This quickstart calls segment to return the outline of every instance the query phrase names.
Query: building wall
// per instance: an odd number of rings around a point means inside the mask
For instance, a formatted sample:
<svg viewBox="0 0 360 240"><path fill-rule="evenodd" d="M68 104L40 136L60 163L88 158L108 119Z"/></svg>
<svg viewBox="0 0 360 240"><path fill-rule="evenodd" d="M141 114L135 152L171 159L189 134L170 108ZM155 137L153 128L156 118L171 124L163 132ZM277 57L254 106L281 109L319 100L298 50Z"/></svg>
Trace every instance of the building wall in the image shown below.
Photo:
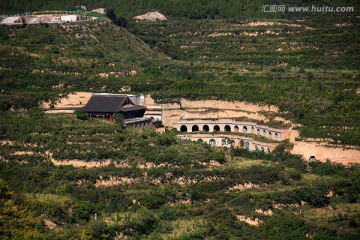
<svg viewBox="0 0 360 240"><path fill-rule="evenodd" d="M231 148L229 147L240 148L246 148L252 151L263 151L267 153L271 152L279 143L269 143L257 141L251 138L236 135L218 134L214 135L210 134L181 134L176 137L183 140L189 140L193 141L204 142L211 145L219 147L226 147Z"/></svg>
<svg viewBox="0 0 360 240"><path fill-rule="evenodd" d="M183 132L195 132L202 131L207 132L206 125L208 128L208 132L234 132L247 133L254 134L266 137L271 139L280 141L284 139L284 134L285 130L281 129L273 128L265 125L261 125L253 122L243 121L235 121L231 119L221 119L219 120L187 120L179 121L175 126L178 131Z"/></svg>
<svg viewBox="0 0 360 240"><path fill-rule="evenodd" d="M148 118L152 118L155 121L162 121L162 109L161 105L152 105L150 106L145 106L147 107L145 112L144 116Z"/></svg>
<svg viewBox="0 0 360 240"><path fill-rule="evenodd" d="M144 117L153 119L153 121L162 121L162 116L160 112L160 114L156 113L151 113L147 111L146 111L144 115Z"/></svg>
<svg viewBox="0 0 360 240"><path fill-rule="evenodd" d="M61 21L68 22L73 22L77 21L77 16L75 15L62 15L60 18Z"/></svg>
<svg viewBox="0 0 360 240"><path fill-rule="evenodd" d="M139 120L134 120L129 122L125 121L125 126L127 127L142 128L146 128L152 126L152 123L150 119L137 119Z"/></svg>

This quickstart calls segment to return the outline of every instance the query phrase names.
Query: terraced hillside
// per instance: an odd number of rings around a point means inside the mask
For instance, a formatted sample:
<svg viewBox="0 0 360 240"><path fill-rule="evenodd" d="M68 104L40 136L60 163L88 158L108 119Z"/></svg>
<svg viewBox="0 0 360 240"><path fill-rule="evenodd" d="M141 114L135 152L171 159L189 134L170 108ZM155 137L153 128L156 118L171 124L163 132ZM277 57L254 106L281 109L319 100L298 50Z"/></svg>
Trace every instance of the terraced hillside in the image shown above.
<svg viewBox="0 0 360 240"><path fill-rule="evenodd" d="M0 73L1 103L2 109L16 108L29 108L44 100L56 100L58 96L74 91L151 93L158 102L177 102L180 98L193 99L243 101L279 106L283 117L304 125L300 128L302 137L326 139L332 143L343 145L359 145L360 133L359 92L359 43L355 39L359 38L359 24L357 18L352 15L334 18L324 15L302 19L252 22L251 21L174 19L164 22L130 22L128 30L138 37L132 35L108 21L100 21L92 23L57 25L30 25L23 28L1 27L1 66ZM149 44L153 49L141 42L137 37Z"/></svg>
<svg viewBox="0 0 360 240"><path fill-rule="evenodd" d="M250 239L305 239L310 236L315 239L356 239L360 234L358 230L359 220L359 169L324 163L312 163L308 165L296 156L284 154L279 147L276 154L252 153L242 149L225 151L220 148L213 148L206 144L178 140L170 133L160 135L152 129L143 130L127 129L101 120L81 121L70 115L43 115L41 111L31 110L29 114L7 113L0 116L1 143L0 148L0 186L1 220L0 232L3 238L38 239L77 239L81 238L112 239L116 236L120 239L227 239L235 238Z"/></svg>
<svg viewBox="0 0 360 240"><path fill-rule="evenodd" d="M106 5L127 10L126 16L158 7L164 9L170 20L163 22L136 22L128 19L128 29L122 29L106 20L81 23L0 26L0 239L207 239L273 239L277 240L290 239L360 239L360 170L357 164L346 166L328 162L304 162L300 156L289 154L290 142L280 142L269 155L261 151L250 152L242 147L216 148L208 144L177 139L173 129L160 135L155 128L141 129L127 128L98 119L79 120L75 114L45 114L38 106L44 101L50 101L50 108L61 98L73 92L83 92L60 104L83 106L83 99L89 98L91 92L128 93L148 93L167 110L162 119L170 126L182 119L220 118L246 120L286 128L300 124L301 137L341 145L344 149L360 147L359 50L360 33L358 13L345 14L273 15L257 22L243 19L259 16L261 3L252 0L230 1L222 7L223 1L167 1L147 0L135 1L109 0ZM103 1L30 1L26 4L15 0L0 3L0 11L68 8L82 3L96 7ZM290 134L302 155L306 148L294 134ZM255 107L247 102L265 105Z"/></svg>
<svg viewBox="0 0 360 240"><path fill-rule="evenodd" d="M163 85L161 91L157 91L153 96L162 99L171 99L176 98L242 100L279 106L284 116L305 126L301 128L302 136L316 138L330 138L335 143L359 145L360 102L359 91L359 41L359 24L357 18L353 16L334 18L325 15L295 20L259 21L203 20L199 21L185 20L172 20L160 23L138 22L131 24L130 31L152 46L160 49L174 60L172 65L163 66L163 73L172 75L175 79L164 79L168 84ZM182 66L180 70L173 66Z"/></svg>
<svg viewBox="0 0 360 240"><path fill-rule="evenodd" d="M84 89L96 91L107 91L118 92L124 84L123 82L116 85L108 82L109 76L118 81L119 77L137 74L136 70L145 60L158 56L147 45L131 34L106 20L100 20L92 22L69 24L47 24L29 25L22 27L0 26L0 75L1 103L2 109L15 108L28 108L38 105L41 100L50 99L55 100L59 94L63 95L76 90Z"/></svg>

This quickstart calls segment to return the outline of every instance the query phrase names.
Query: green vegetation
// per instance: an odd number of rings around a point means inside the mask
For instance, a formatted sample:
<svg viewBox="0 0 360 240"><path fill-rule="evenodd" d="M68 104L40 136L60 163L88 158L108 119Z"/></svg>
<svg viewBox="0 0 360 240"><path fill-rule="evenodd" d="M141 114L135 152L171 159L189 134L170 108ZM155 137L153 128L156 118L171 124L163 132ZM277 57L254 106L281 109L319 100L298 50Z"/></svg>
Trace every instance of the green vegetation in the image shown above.
<svg viewBox="0 0 360 240"><path fill-rule="evenodd" d="M148 46L131 34L106 20L101 20L91 23L70 24L62 25L29 25L25 28L0 26L0 32L5 36L11 35L11 39L4 37L0 42L4 45L0 50L0 96L0 105L2 110L29 108L36 106L42 101L51 99L54 104L59 97L78 90L120 92L121 87L125 85L125 79L119 81L118 78L130 75L131 70L140 66L147 59L157 55Z"/></svg>
<svg viewBox="0 0 360 240"><path fill-rule="evenodd" d="M319 239L334 237L348 239L358 237L360 187L359 168L347 168L327 163L313 163L311 173L305 173L306 165L299 157L281 153L275 155L236 149L229 151L194 142L177 140L173 134L158 134L153 129L137 130L99 120L81 121L74 115L52 115L34 114L37 109L21 113L4 113L0 114L1 152L0 170L1 212L2 223L0 233L6 239L57 239L82 238L111 239L116 235L126 236L132 239L226 239L234 238L251 239L264 239L271 235L273 239L296 238L303 239L307 234ZM60 163L76 159L77 163L91 164L95 162L101 164L96 168L77 168L73 166L54 166L52 162ZM256 227L235 219L238 214L264 221ZM251 183L257 186L241 190L231 190L235 185ZM340 209L323 217L326 205ZM260 214L255 209L272 210L272 216ZM222 164L218 166L210 164L211 160ZM299 206L304 200L306 205ZM334 193L329 197L329 191Z"/></svg>
<svg viewBox="0 0 360 240"><path fill-rule="evenodd" d="M124 116L121 114L116 114L114 117L115 122L119 124L123 124L124 120Z"/></svg>
<svg viewBox="0 0 360 240"><path fill-rule="evenodd" d="M49 101L52 107L60 98L74 91L150 93L159 102L177 102L180 98L195 99L214 99L276 105L281 109L281 116L300 124L301 137L332 139L333 143L360 146L359 55L359 37L358 4L354 1L316 1L317 5L355 6L355 13L317 14L261 13L262 2L250 0L242 1L207 1L153 0L127 1L121 0L99 1L31 1L26 4L18 0L0 2L0 10L6 13L45 10L72 10L80 4L93 8L104 7L114 10L109 19L67 24L24 24L20 26L0 26L0 237L4 239L162 239L360 239L360 171L358 166L346 167L340 165L316 162L306 163L300 157L286 153L291 143L284 141L270 154L239 149L214 148L204 143L178 140L173 132L159 134L153 129L135 129L101 120L88 119L84 111L79 110L70 115L46 114L38 107L41 102ZM170 19L164 22L134 22L132 17L150 10L158 10ZM277 1L276 4L308 6L309 1ZM273 127L287 127L281 122L275 121L275 116L269 116ZM257 24L250 21L258 17L276 22ZM253 220L258 226L249 224L241 219ZM115 122L121 122L121 116L115 116Z"/></svg>
<svg viewBox="0 0 360 240"><path fill-rule="evenodd" d="M119 14L121 13L127 17L132 17L141 14L145 12L157 10L168 16L193 19L233 18L241 19L258 18L263 18L262 5L275 5L273 4L292 6L309 6L313 5L318 6L354 6L356 10L359 5L358 1L354 0L346 1L314 1L310 2L305 0L289 1L291 0L279 0L275 2L268 0L263 1L249 0L235 1L233 0L224 2L220 0L170 0L166 1L160 0L139 0L135 1L119 0L96 1L94 0L66 0L62 1L50 0L46 1L42 0L32 2L25 4L20 0L10 0L1 3L0 8L2 12L17 12L47 10L77 10L75 6L84 5L89 9L104 7L104 8L113 9ZM271 13L265 16L271 18L293 17L293 13L283 12ZM297 16L301 16L305 14L298 13Z"/></svg>
<svg viewBox="0 0 360 240"><path fill-rule="evenodd" d="M149 93L159 102L177 102L180 98L195 99L216 99L234 101L245 101L278 106L282 112L282 116L302 125L299 129L302 137L331 139L333 144L355 145L359 146L360 97L356 92L359 88L359 73L358 42L353 40L359 38L359 26L354 14L344 15L337 14L335 18L327 14L305 17L303 21L281 19L276 21L276 25L250 26L251 22L226 19L216 20L206 20L174 19L163 22L136 22L129 20L127 28L133 35L109 21L101 20L90 23L81 23L61 25L29 25L24 28L0 26L0 34L2 44L0 62L2 66L0 70L1 109L14 109L30 108L45 100L56 101L59 97L73 91L116 92ZM344 22L349 25L340 27L336 25ZM273 121L272 125L282 127L279 123Z"/></svg>
<svg viewBox="0 0 360 240"><path fill-rule="evenodd" d="M162 79L165 83L161 89L152 95L167 102L181 97L193 99L207 99L242 100L279 106L285 117L304 125L300 130L303 137L332 138L334 143L358 145L360 116L359 109L360 97L355 92L359 87L359 59L355 49L359 48L357 42L352 40L359 37L356 32L359 27L354 18L350 18L351 25L346 27L337 27L338 19L331 20L324 16L308 17L301 25L297 22L281 20L278 25L249 27L250 22L224 20L210 21L173 20L159 23L142 22L130 24L128 29L149 44L161 50L173 59L177 59L177 66L183 64L182 69L176 69L175 63L170 66L161 66L162 72L156 75L156 79ZM179 89L179 92L170 89Z"/></svg>
<svg viewBox="0 0 360 240"><path fill-rule="evenodd" d="M76 117L81 120L87 120L88 118L88 116L86 112L82 109L78 109L76 110L75 111Z"/></svg>

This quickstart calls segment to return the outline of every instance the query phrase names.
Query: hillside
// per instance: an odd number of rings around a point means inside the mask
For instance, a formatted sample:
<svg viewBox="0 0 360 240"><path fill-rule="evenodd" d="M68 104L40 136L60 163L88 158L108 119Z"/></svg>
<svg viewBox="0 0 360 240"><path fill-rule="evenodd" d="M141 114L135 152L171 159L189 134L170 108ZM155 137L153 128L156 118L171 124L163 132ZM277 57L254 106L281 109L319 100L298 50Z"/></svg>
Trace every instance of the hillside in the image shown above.
<svg viewBox="0 0 360 240"><path fill-rule="evenodd" d="M51 99L55 100L59 94L63 94L84 88L91 88L98 91L119 91L121 86L110 87L105 80L110 76L118 78L122 76L133 75L137 73L135 69L148 59L156 58L158 55L140 40L131 34L106 20L100 20L93 22L70 24L43 24L11 27L5 26L0 26L1 37L0 42L0 75L1 103L2 109L16 108L29 108L36 105L42 100ZM94 78L99 79L104 79L105 84L100 81L94 82Z"/></svg>
<svg viewBox="0 0 360 240"><path fill-rule="evenodd" d="M59 94L66 94L73 91L150 93L158 102L175 102L182 98L207 100L212 99L249 102L274 105L280 108L282 116L302 125L300 129L302 138L330 139L331 144L359 146L360 133L359 92L359 42L353 40L359 38L360 27L355 14L350 14L318 15L297 19L264 20L256 22L225 19L221 20L207 20L173 19L162 22L146 22L129 20L128 29L122 29L106 21L87 23L60 25L29 25L24 28L18 27L1 27L1 84L2 94L1 105L3 109L16 108L29 108L44 100L55 100Z"/></svg>
<svg viewBox="0 0 360 240"><path fill-rule="evenodd" d="M313 1L319 5L355 6L356 11L351 13L317 14L261 13L262 1L179 0L95 1L91 0L33 1L10 0L0 2L0 11L9 14L26 11L75 9L80 3L91 9L99 7L114 8L117 15L127 17L127 28L122 28L103 18L94 21L57 24L21 24L14 26L0 25L0 239L46 239L213 240L218 239L271 240L315 240L360 239L360 170L358 157L360 153L360 38L359 9L355 1ZM150 127L140 121L132 127L110 122L113 118L118 122L117 110L98 118L81 111L72 113L73 108L84 106L94 92L144 94L147 107L162 111L162 123L156 122ZM157 10L167 18L162 21L137 21L132 17ZM310 5L309 1L280 1L267 4ZM122 96L121 107L139 108ZM39 106L69 113L46 113ZM249 141L266 143L265 148L257 143L250 148ZM217 137L218 146L210 143ZM185 121L197 120L187 126Z"/></svg>
<svg viewBox="0 0 360 240"><path fill-rule="evenodd" d="M303 16L308 14L300 13L296 14L285 12L277 12L264 15L261 11L263 5L309 6L354 6L357 11L359 8L359 2L355 0L345 1L327 0L314 1L298 0L294 1L286 0L279 0L275 2L268 0L264 1L248 0L237 1L235 0L226 1L220 0L170 0L166 1L162 0L139 0L135 1L121 0L109 0L105 1L85 0L69 0L59 1L55 0L41 1L30 1L25 4L20 0L9 0L0 3L0 13L35 11L44 10L73 10L78 9L81 4L89 9L102 8L112 8L120 15L131 18L137 15L156 10L170 17L196 19L232 18L236 19L267 18L290 18Z"/></svg>
<svg viewBox="0 0 360 240"><path fill-rule="evenodd" d="M333 18L329 15L318 15L297 20L257 21L209 20L171 20L159 23L139 22L130 24L129 30L150 45L156 47L175 60L171 65L164 65L156 78L168 83L160 86L162 90L154 92L153 97L167 101L180 98L197 99L217 99L235 101L245 101L269 104L278 106L285 117L303 125L300 129L303 137L318 138L331 138L335 144L360 145L360 127L360 97L356 92L360 89L359 80L359 42L353 40L360 38L359 32L360 26L357 18L352 16ZM340 25L346 19L347 25ZM151 85L146 88L152 92ZM159 85L153 85L158 89Z"/></svg>
<svg viewBox="0 0 360 240"><path fill-rule="evenodd" d="M120 239L230 239L234 238L249 239L306 239L308 235L315 239L357 239L359 235L359 186L359 169L355 167L346 168L328 163L305 163L299 157L282 153L280 147L275 155L238 149L225 150L194 142L177 140L172 133L160 134L151 129L144 130L128 129L101 120L81 121L70 115L44 115L39 111L32 110L29 114L5 113L0 115L1 150L0 165L0 217L2 221L0 232L3 239L85 239L112 239L116 236Z"/></svg>

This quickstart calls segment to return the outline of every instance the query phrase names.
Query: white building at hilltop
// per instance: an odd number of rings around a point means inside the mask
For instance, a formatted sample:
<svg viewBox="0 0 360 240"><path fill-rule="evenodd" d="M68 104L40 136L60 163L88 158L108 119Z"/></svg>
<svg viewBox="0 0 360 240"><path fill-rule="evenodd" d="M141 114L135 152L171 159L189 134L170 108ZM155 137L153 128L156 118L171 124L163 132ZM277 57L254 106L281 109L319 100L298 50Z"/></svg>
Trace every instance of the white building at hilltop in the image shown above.
<svg viewBox="0 0 360 240"><path fill-rule="evenodd" d="M19 16L11 16L13 17L8 17L4 18L1 22L1 24L7 24L11 25L12 24L21 23L21 17Z"/></svg>
<svg viewBox="0 0 360 240"><path fill-rule="evenodd" d="M76 22L77 20L77 15L62 15L60 18L61 21L64 22Z"/></svg>

